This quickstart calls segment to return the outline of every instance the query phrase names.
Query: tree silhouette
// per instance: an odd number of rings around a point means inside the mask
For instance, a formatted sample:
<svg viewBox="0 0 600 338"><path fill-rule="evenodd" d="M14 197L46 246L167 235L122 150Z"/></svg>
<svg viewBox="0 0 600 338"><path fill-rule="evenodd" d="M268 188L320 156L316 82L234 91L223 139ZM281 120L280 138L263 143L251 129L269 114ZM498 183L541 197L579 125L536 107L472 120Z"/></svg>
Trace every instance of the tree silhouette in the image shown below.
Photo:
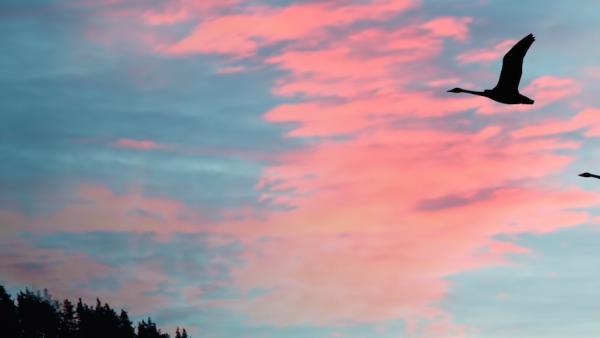
<svg viewBox="0 0 600 338"><path fill-rule="evenodd" d="M156 324L152 322L152 321L149 317L147 323L143 320L139 323L138 328L138 338L169 338L170 336L169 335L165 333L161 333L161 332L158 328L157 330Z"/></svg>
<svg viewBox="0 0 600 338"><path fill-rule="evenodd" d="M93 331L93 326L92 311L88 305L83 303L80 297L76 306L76 315L78 322L78 337L82 338L91 336Z"/></svg>
<svg viewBox="0 0 600 338"><path fill-rule="evenodd" d="M17 315L17 309L10 295L6 291L4 287L0 285L0 317L3 323L2 330L7 337L17 337L19 333L19 323Z"/></svg>
<svg viewBox="0 0 600 338"><path fill-rule="evenodd" d="M59 318L59 309L58 302L52 300L46 289L42 295L39 291L34 293L26 288L25 292L20 292L17 296L17 301L18 305L17 309L21 330L21 337L26 338L36 338L41 337L54 338L58 336Z"/></svg>
<svg viewBox="0 0 600 338"><path fill-rule="evenodd" d="M190 338L187 333L185 328L181 329L183 330L181 332L178 326L176 330L176 334L175 338Z"/></svg>
<svg viewBox="0 0 600 338"><path fill-rule="evenodd" d="M118 334L114 337L119 338L128 338L135 337L135 332L131 322L126 311L122 309L119 317L118 330Z"/></svg>
<svg viewBox="0 0 600 338"><path fill-rule="evenodd" d="M43 293L26 290L18 293L16 303L6 291L4 287L0 285L0 337L5 338L170 338L169 334L163 333L151 319L143 320L137 325L137 334L127 312L122 309L119 314L107 304L97 299L94 307L84 303L80 297L76 305L66 298L61 304L52 298L46 289ZM181 332L178 327L175 338L190 338L184 328Z"/></svg>
<svg viewBox="0 0 600 338"><path fill-rule="evenodd" d="M60 313L59 314L59 325L58 332L60 338L78 338L78 325L75 308L72 302L67 299L65 299L62 304Z"/></svg>

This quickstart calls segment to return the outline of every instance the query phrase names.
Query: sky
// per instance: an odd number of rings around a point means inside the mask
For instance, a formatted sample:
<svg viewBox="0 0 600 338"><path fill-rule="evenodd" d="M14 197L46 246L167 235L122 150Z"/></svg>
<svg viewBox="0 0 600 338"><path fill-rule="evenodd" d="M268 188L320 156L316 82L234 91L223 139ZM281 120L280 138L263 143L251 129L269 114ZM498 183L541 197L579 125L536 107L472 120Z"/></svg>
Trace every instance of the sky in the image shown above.
<svg viewBox="0 0 600 338"><path fill-rule="evenodd" d="M462 338L599 337L599 311L600 181L576 176L583 171L600 172L600 128L598 0L566 1L453 0L3 0L0 4L0 187L0 282L14 292L24 287L47 288L58 298L101 299L139 319L150 316L167 331L183 324L194 337L219 338ZM536 101L534 105L502 105L481 97L446 93L451 88L485 89L495 86L504 52L529 32L537 36L525 59L521 92Z"/></svg>

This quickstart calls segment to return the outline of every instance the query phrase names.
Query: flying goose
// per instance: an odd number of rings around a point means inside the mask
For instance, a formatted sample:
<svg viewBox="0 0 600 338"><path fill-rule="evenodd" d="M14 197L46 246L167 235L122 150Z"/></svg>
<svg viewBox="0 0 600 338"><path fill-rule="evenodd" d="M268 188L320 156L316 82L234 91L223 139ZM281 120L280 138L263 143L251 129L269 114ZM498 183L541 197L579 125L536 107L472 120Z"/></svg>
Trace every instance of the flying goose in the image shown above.
<svg viewBox="0 0 600 338"><path fill-rule="evenodd" d="M486 97L495 101L506 104L534 104L533 100L519 93L518 88L522 73L522 68L524 57L530 47L535 40L533 35L529 34L512 47L505 55L503 59L502 69L500 75L497 85L491 90L487 89L482 92L462 89L463 88L455 88L448 91L454 93L467 93Z"/></svg>

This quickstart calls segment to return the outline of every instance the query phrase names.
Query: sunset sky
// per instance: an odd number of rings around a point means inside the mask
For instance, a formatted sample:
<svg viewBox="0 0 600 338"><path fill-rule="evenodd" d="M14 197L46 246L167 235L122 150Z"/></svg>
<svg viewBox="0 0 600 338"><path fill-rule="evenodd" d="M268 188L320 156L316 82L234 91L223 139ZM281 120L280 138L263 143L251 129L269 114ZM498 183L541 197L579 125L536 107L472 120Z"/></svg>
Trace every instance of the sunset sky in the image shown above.
<svg viewBox="0 0 600 338"><path fill-rule="evenodd" d="M593 338L600 336L600 180L576 176L585 171L600 173L600 1L459 0L2 0L0 7L0 261L0 282L13 293L24 287L47 288L58 298L101 300L128 310L134 319L150 316L168 332L183 324L195 338ZM481 90L496 85L503 55L514 43L531 32L537 37L526 57L520 92L536 101L534 105L503 105L481 97L447 93L453 87Z"/></svg>

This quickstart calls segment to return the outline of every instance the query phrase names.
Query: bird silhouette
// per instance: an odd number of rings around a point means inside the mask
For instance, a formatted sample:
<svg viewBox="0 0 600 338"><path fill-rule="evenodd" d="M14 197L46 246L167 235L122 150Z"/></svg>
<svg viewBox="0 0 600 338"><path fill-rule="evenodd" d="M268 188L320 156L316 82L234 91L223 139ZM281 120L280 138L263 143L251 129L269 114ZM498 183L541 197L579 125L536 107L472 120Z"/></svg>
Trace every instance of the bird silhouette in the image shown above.
<svg viewBox="0 0 600 338"><path fill-rule="evenodd" d="M453 93L467 93L486 97L495 101L506 104L534 104L533 100L519 93L518 89L522 73L522 67L524 58L529 48L535 40L533 34L529 34L517 43L505 54L499 79L497 85L492 89L487 89L482 92L478 91L467 90L460 88L455 88L447 91Z"/></svg>
<svg viewBox="0 0 600 338"><path fill-rule="evenodd" d="M580 174L577 176L583 177L587 177L585 178L591 177L595 178L600 179L600 176L598 175L593 174L586 172Z"/></svg>

